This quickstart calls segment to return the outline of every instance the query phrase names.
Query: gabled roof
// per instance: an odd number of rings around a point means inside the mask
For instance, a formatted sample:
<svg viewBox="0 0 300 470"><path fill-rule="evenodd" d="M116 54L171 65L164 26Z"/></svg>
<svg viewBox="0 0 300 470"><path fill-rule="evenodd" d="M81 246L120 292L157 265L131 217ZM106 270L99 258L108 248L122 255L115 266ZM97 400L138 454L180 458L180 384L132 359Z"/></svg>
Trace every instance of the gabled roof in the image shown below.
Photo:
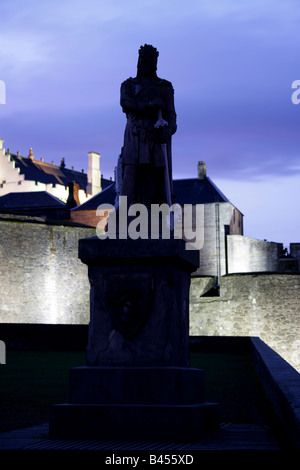
<svg viewBox="0 0 300 470"><path fill-rule="evenodd" d="M208 177L206 177L201 180L196 178L194 179L187 179L173 180L173 186L176 204L203 204L219 202L230 202ZM108 204L115 205L116 194L115 183L113 183L100 193L81 205L71 210L95 210L101 204Z"/></svg>
<svg viewBox="0 0 300 470"><path fill-rule="evenodd" d="M87 201L80 205L72 209L72 211L81 210L96 210L100 204L109 204L113 206L114 206L116 198L116 194L115 183L110 181L110 185L109 185L99 193L94 196Z"/></svg>
<svg viewBox="0 0 300 470"><path fill-rule="evenodd" d="M78 184L80 189L86 190L87 182L87 175L88 174L46 163L26 157L11 154L10 156L12 161L14 161L16 167L20 169L20 174L24 174L25 180L35 181L47 184L58 184L67 187L69 183L74 182Z"/></svg>
<svg viewBox="0 0 300 470"><path fill-rule="evenodd" d="M25 209L54 208L63 208L67 205L61 201L57 198L53 196L49 193L45 191L34 191L32 192L21 192L9 193L5 195L0 197L0 208L7 209L16 210L20 209L25 210Z"/></svg>
<svg viewBox="0 0 300 470"><path fill-rule="evenodd" d="M173 188L175 196L176 203L181 204L203 204L219 202L230 202L208 177L205 177L202 179L195 178L191 179L182 179L173 181Z"/></svg>

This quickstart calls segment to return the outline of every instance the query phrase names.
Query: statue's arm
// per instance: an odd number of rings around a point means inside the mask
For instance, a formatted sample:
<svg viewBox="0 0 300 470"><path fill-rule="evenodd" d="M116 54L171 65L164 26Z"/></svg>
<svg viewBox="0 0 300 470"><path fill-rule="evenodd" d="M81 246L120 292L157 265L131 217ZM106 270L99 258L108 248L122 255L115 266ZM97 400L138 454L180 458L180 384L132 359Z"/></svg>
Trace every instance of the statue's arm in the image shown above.
<svg viewBox="0 0 300 470"><path fill-rule="evenodd" d="M131 87L129 81L127 80L128 81L122 83L121 85L120 98L120 103L122 108L124 112L128 112L135 111L138 109L137 101L136 100L132 95L131 91Z"/></svg>
<svg viewBox="0 0 300 470"><path fill-rule="evenodd" d="M151 100L143 98L142 95L134 96L132 89L133 84L128 80L123 82L121 86L120 101L121 106L124 112L144 111L157 108L155 109L161 108L163 103L161 99L157 97Z"/></svg>
<svg viewBox="0 0 300 470"><path fill-rule="evenodd" d="M174 90L171 84L165 88L165 107L163 111L164 118L168 123L168 127L170 135L172 135L176 132L177 128L177 118L175 110L174 99Z"/></svg>

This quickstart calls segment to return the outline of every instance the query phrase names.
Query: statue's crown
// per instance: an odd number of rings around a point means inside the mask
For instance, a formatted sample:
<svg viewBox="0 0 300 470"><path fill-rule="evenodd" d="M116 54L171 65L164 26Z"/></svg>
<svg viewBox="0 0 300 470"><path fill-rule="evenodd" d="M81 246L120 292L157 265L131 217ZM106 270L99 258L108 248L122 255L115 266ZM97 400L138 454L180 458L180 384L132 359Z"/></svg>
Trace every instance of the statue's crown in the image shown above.
<svg viewBox="0 0 300 470"><path fill-rule="evenodd" d="M159 53L156 48L151 45L145 44L145 45L140 47L139 52L139 54L140 56L153 55L157 58L159 54Z"/></svg>

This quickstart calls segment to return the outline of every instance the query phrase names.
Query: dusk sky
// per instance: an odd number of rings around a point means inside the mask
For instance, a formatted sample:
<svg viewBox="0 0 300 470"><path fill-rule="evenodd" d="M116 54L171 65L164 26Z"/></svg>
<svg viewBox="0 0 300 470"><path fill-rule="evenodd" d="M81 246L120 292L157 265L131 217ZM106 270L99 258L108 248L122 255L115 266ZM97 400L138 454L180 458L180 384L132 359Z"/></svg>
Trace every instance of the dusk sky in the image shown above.
<svg viewBox="0 0 300 470"><path fill-rule="evenodd" d="M0 105L0 137L12 152L27 156L32 146L35 158L59 165L63 156L68 167L87 171L87 153L92 150L101 154L101 170L105 178L113 177L115 165L122 146L126 118L120 107L120 85L127 78L136 75L138 48L147 42L159 50L158 76L170 80L174 87L178 129L173 138L173 175L175 179L197 177L197 161L206 161L208 176L244 215L244 235L283 243L300 242L299 192L300 180L300 105L292 103L292 82L300 79L300 10L298 0L105 0L0 0L0 79L6 83L6 105Z"/></svg>

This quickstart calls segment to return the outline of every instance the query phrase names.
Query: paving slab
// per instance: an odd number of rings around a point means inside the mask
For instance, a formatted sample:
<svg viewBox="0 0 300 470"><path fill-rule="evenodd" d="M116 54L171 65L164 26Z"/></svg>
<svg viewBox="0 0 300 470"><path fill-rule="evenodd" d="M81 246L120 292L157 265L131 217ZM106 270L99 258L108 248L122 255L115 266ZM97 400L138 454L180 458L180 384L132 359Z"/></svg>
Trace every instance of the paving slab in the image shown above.
<svg viewBox="0 0 300 470"><path fill-rule="evenodd" d="M193 443L152 442L124 441L81 441L48 439L48 423L43 425L8 432L0 434L0 450L88 450L118 450L122 451L131 450L189 450L193 451L202 450L270 450L275 451L280 450L280 447L271 429L265 426L253 424L245 424L225 423L220 426L220 430L209 436Z"/></svg>

